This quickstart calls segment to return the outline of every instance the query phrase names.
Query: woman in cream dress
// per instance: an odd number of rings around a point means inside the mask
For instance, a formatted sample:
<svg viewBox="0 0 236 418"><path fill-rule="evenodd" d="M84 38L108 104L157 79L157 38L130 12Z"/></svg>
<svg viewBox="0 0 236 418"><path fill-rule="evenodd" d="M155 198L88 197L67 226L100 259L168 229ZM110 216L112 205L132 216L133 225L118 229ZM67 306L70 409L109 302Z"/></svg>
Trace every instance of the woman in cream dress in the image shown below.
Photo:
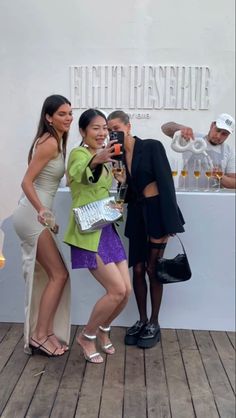
<svg viewBox="0 0 236 418"><path fill-rule="evenodd" d="M65 152L68 133L72 120L71 104L65 97L58 95L52 95L47 98L43 105L37 133L29 152L29 165L22 182L23 195L20 200L18 206L13 215L13 221L15 229L21 241L24 279L26 283L25 304L24 349L26 353L30 354L34 351L51 356L60 356L67 350L70 334L70 283L68 277L68 272L59 249L56 236L58 229L57 224L51 228L47 227L46 212L52 209L54 197L61 179L65 171Z"/></svg>

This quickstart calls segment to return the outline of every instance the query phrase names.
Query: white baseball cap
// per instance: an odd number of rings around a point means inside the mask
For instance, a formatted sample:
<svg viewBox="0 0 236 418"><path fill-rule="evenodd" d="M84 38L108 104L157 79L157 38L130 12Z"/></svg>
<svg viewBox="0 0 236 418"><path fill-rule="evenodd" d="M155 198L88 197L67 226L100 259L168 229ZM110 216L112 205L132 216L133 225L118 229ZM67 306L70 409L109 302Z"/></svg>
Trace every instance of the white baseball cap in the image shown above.
<svg viewBox="0 0 236 418"><path fill-rule="evenodd" d="M221 113L217 118L215 122L217 127L217 128L226 130L230 133L233 133L235 126L235 121L233 117L228 114L224 113Z"/></svg>

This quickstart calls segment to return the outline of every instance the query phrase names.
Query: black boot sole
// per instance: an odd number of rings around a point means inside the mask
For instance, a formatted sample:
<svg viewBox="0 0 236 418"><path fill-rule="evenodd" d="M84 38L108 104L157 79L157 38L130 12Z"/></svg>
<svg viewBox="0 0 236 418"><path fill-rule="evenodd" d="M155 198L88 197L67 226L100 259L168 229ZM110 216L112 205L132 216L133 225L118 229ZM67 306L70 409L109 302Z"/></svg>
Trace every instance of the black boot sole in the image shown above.
<svg viewBox="0 0 236 418"><path fill-rule="evenodd" d="M140 348L151 348L155 346L159 341L160 343L161 335L159 331L154 338L145 339L139 338L137 342L137 346Z"/></svg>
<svg viewBox="0 0 236 418"><path fill-rule="evenodd" d="M126 335L124 341L125 345L131 345L129 346L136 345L139 338L139 335L136 336Z"/></svg>

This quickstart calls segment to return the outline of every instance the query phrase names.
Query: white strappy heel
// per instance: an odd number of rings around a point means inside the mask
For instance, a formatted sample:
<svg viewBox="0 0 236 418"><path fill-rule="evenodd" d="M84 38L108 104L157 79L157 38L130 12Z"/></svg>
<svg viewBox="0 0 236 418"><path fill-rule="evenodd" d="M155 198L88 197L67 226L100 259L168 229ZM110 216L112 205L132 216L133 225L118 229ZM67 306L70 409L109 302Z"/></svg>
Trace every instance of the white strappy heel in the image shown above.
<svg viewBox="0 0 236 418"><path fill-rule="evenodd" d="M79 344L83 351L84 358L89 362L95 364L100 364L104 362L103 358L99 352L94 352L90 354L87 353L85 349L81 344L79 341L79 339L77 339L78 344ZM97 337L95 336L97 335L89 335L82 331L81 334L84 338L90 341L95 341Z"/></svg>
<svg viewBox="0 0 236 418"><path fill-rule="evenodd" d="M104 345L101 345L101 347L104 353L111 355L115 353L115 349L112 343L110 342ZM110 325L109 327L105 327L99 326L99 330L100 330L105 333L109 333L111 329Z"/></svg>

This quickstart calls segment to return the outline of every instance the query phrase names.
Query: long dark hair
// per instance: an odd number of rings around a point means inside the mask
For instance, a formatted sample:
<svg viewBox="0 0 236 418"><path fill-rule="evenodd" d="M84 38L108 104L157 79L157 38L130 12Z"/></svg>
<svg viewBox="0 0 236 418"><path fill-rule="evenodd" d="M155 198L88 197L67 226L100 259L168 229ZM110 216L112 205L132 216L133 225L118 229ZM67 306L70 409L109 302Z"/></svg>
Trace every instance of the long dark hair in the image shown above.
<svg viewBox="0 0 236 418"><path fill-rule="evenodd" d="M40 137L46 133L48 133L48 137L53 136L57 140L58 144L58 152L61 152L60 145L60 140L57 133L53 127L47 120L46 115L52 116L57 111L60 106L64 104L69 104L71 107L71 104L69 100L63 96L54 94L46 98L43 104L42 108L39 122L37 132L35 136L28 155L28 164L32 157L34 146L39 137ZM62 136L62 150L65 158L66 152L66 147L68 135L68 132L64 132Z"/></svg>

